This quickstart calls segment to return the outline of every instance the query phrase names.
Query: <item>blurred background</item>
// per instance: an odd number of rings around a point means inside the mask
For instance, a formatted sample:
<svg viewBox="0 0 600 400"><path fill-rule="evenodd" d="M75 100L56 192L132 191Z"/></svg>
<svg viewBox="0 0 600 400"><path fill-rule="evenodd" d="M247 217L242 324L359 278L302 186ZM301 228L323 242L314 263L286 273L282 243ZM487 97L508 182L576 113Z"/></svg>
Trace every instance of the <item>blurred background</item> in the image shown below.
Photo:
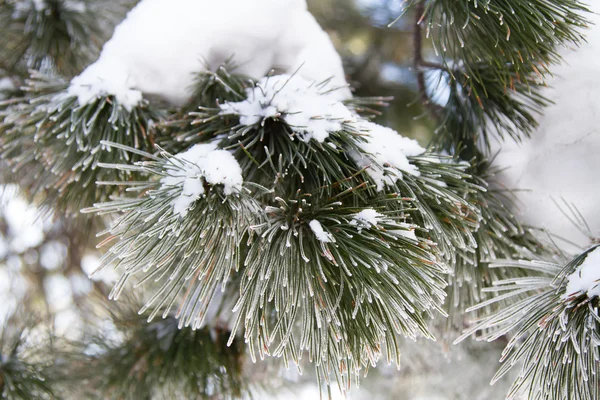
<svg viewBox="0 0 600 400"><path fill-rule="evenodd" d="M26 201L13 181L10 171L3 167L0 191L0 322L6 325L15 324L32 316L41 320L59 336L77 340L101 332L109 337L116 326L107 309L111 306L105 299L116 274L106 271L90 280L88 276L100 264L91 227L47 216ZM543 151L555 158L544 158L546 164L557 166L559 171L589 171L590 175L600 170L599 134L596 121L599 115L600 28L592 27L589 44L579 51L564 49L568 63L558 71L556 89L548 89L550 98L560 100L548 112L548 122L541 125L542 134L523 146L510 146L499 158L501 165L514 167L503 178L510 188L542 190L544 205L523 194L521 212L527 221L541 226L550 218L553 222L552 228L575 240L578 231L561 219L559 211L546 201L553 196L578 205L594 229L600 229L599 215L592 212L598 197L589 197L589 186L600 189L597 177L584 175L574 181L536 163L542 140L546 143ZM379 118L379 122L427 145L433 134L434 124L426 115L417 98L417 81L412 69L412 15L389 26L402 12L402 0L308 0L310 9L329 34L344 60L346 71L358 96L385 96L394 98ZM404 343L401 371L383 367L372 371L359 390L352 391L350 399L446 400L463 399L473 400L502 399L509 385L509 378L491 387L489 383L497 368L502 343L485 344L469 343L457 347L441 342ZM308 369L301 378L292 371L278 371L274 389L266 388L260 398L281 398L316 399L319 395L312 372ZM0 72L0 99L8 96L18 83ZM439 76L427 76L434 99L444 104L444 90L436 88ZM581 190L570 189L569 184L582 186ZM577 168L569 163L577 159ZM582 98L583 104L573 101Z"/></svg>

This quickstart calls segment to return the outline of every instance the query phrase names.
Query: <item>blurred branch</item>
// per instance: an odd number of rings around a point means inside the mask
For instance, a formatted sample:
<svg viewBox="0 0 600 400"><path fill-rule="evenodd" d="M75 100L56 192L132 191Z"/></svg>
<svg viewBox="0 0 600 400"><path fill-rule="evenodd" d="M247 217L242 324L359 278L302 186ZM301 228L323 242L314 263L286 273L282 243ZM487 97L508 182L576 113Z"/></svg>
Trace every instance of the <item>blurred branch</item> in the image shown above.
<svg viewBox="0 0 600 400"><path fill-rule="evenodd" d="M427 93L427 86L425 74L425 68L431 68L446 69L442 66L424 61L422 46L423 44L421 24L423 20L425 11L425 1L420 1L415 6L415 20L413 28L413 65L415 72L418 86L419 98L421 102L430 115L436 122L438 124L442 122L443 108L440 106L435 104L429 97Z"/></svg>
<svg viewBox="0 0 600 400"><path fill-rule="evenodd" d="M463 160L481 159L488 155L492 136L501 139L508 137L518 141L527 136L537 127L537 117L548 104L541 91L550 67L562 61L559 49L564 46L581 44L584 39L583 32L588 22L586 15L589 11L586 5L578 0L515 0L510 2L491 0L483 2L444 0L407 0L406 7L415 12L414 43L414 66L416 71L421 101L431 113L431 100L428 96L426 68L433 68L442 72L440 81L444 87L437 88L449 93L448 101L433 114L439 126L434 144L437 148L458 154ZM422 47L422 28L427 30L427 37L442 65L423 61Z"/></svg>

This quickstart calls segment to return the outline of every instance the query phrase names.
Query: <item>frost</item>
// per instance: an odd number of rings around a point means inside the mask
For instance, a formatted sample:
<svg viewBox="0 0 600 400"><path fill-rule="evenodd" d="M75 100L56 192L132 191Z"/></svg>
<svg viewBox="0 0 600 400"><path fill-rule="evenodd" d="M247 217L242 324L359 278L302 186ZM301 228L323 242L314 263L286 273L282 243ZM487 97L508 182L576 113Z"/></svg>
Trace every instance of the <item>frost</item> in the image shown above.
<svg viewBox="0 0 600 400"><path fill-rule="evenodd" d="M308 11L305 0L142 0L131 10L124 21L116 28L112 37L104 46L100 58L71 83L71 91L83 105L101 95L114 95L127 108L134 107L141 98L141 94L160 97L176 106L184 105L192 94L195 74L207 69L214 70L232 58L239 67L233 72L259 80L274 68L290 73L297 70L302 77L320 82L331 78L332 87L344 88L333 93L339 99L351 97L345 78L341 60L329 38Z"/></svg>
<svg viewBox="0 0 600 400"><path fill-rule="evenodd" d="M172 187L178 187L182 188L180 195L172 201L175 214L185 217L194 202L205 194L204 184L217 185L223 185L225 195L230 195L240 191L243 183L242 170L234 156L229 151L217 149L216 143L198 144L188 150L173 157L170 162L175 165L165 168L168 175L161 180L162 185L161 189L168 189Z"/></svg>
<svg viewBox="0 0 600 400"><path fill-rule="evenodd" d="M240 116L240 124L247 126L258 124L269 118L277 118L283 120L298 133L302 133L302 140L307 142L312 139L323 143L330 133L342 130L344 123L355 122L357 119L356 115L334 96L335 91L327 84L319 84L305 79L298 75L291 76L286 74L262 78L254 88L246 89L247 100L239 102L232 102L221 105L222 114L234 114Z"/></svg>
<svg viewBox="0 0 600 400"><path fill-rule="evenodd" d="M372 227L377 226L379 222L381 222L384 216L373 209L365 209L360 212L354 216L350 223L350 225L356 226L359 233L364 229L369 229Z"/></svg>
<svg viewBox="0 0 600 400"><path fill-rule="evenodd" d="M414 227L409 224L403 223L397 224L404 229L391 231L391 233L410 239L417 241L418 239L415 232Z"/></svg>
<svg viewBox="0 0 600 400"><path fill-rule="evenodd" d="M320 222L316 220L312 220L309 224L310 227L313 232L319 241L323 242L324 243L330 243L335 241L333 236L329 233L324 231L324 230Z"/></svg>
<svg viewBox="0 0 600 400"><path fill-rule="evenodd" d="M586 258L573 274L568 277L568 284L563 298L572 298L570 297L586 294L588 298L591 298L600 296L600 247L597 247L596 249L587 254Z"/></svg>
<svg viewBox="0 0 600 400"><path fill-rule="evenodd" d="M414 231L414 227L405 223L399 223L387 218L373 209L365 209L355 215L354 218L350 221L350 225L355 226L360 234L363 229L370 229L377 226L381 223L385 223L390 225L394 225L403 229L390 230L389 232L399 236L409 238L414 240L418 240Z"/></svg>
<svg viewBox="0 0 600 400"><path fill-rule="evenodd" d="M402 171L417 176L420 174L417 167L411 164L407 157L420 155L424 153L425 149L420 146L415 140L408 138L402 136L392 129L369 122L360 121L357 125L358 130L362 132L365 136L365 141L359 144L361 148L366 154L361 154L357 152L350 152L350 156L360 167L367 168L366 171L375 182L379 191L383 190L385 186L392 186L403 177Z"/></svg>

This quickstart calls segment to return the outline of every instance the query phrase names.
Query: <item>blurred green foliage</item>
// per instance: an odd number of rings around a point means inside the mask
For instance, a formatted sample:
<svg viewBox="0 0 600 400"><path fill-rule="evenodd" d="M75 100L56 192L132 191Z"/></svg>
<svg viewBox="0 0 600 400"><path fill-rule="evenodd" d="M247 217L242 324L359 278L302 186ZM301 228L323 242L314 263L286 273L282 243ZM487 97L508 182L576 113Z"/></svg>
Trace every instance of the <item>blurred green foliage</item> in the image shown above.
<svg viewBox="0 0 600 400"><path fill-rule="evenodd" d="M413 59L412 40L412 17L409 13L391 27L387 27L402 13L402 1L396 0L308 0L309 8L319 22L330 35L336 47L343 58L345 69L351 84L356 90L356 96L390 96L394 98L389 107L383 110L377 122L394 128L403 135L417 139L421 144L426 145L431 141L435 124L427 116L419 101L416 77L412 68Z"/></svg>

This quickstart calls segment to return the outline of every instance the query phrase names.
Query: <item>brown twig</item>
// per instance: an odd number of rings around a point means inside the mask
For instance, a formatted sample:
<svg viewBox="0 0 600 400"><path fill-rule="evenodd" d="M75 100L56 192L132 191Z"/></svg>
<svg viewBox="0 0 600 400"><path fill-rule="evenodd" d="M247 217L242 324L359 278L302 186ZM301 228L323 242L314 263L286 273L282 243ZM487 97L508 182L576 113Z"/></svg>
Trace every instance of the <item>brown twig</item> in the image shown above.
<svg viewBox="0 0 600 400"><path fill-rule="evenodd" d="M426 61L423 58L422 46L423 40L421 25L425 16L425 0L420 0L415 6L415 20L413 34L413 66L416 76L419 94L419 100L434 120L439 124L442 119L443 108L433 102L429 97L427 93L427 85L425 77L425 68L446 70L446 66Z"/></svg>

